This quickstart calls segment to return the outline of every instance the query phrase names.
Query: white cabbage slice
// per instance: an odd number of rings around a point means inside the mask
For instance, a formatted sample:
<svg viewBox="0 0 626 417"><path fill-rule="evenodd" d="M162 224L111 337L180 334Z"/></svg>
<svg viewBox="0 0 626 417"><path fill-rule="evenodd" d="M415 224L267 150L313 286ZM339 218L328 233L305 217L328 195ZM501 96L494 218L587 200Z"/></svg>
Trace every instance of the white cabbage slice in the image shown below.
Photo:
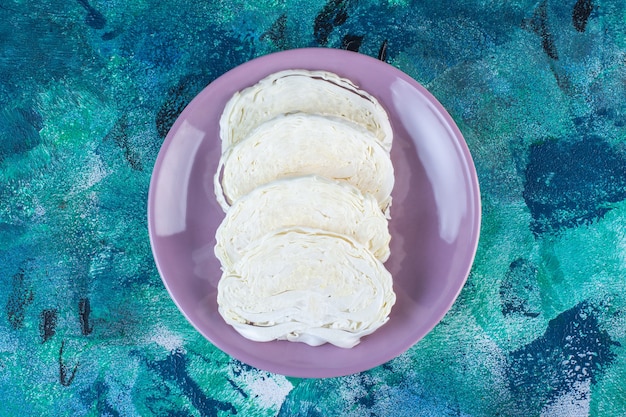
<svg viewBox="0 0 626 417"><path fill-rule="evenodd" d="M388 229L388 223L375 198L369 194L365 195L349 184L331 180L318 176L305 176L277 180L258 187L245 196L237 200L229 210L216 232L215 254L225 269L231 268L241 257L247 246L266 234L275 230L297 226L315 228L350 236L371 251L376 258L384 262L389 258L390 235Z"/></svg>
<svg viewBox="0 0 626 417"><path fill-rule="evenodd" d="M316 229L292 228L269 234L254 242L231 270L226 270L219 281L217 299L219 312L226 322L244 337L254 341L288 340L294 342L301 342L314 346L329 343L342 348L350 348L358 344L361 338L372 333L388 321L388 317L396 299L392 286L392 277L381 262L374 257L367 249L349 237Z"/></svg>
<svg viewBox="0 0 626 417"><path fill-rule="evenodd" d="M220 135L222 139L222 152L245 138L257 126L277 116L297 112L340 117L347 121L363 126L377 138L387 152L391 150L393 134L387 113L375 97L360 89L349 80L327 71L287 70L269 75L254 85L234 94L227 103L220 119Z"/></svg>
<svg viewBox="0 0 626 417"><path fill-rule="evenodd" d="M386 213L391 203L391 194L394 183L394 171L390 157L375 138L368 131L360 129L339 119L316 115L299 113L277 117L265 122L252 131L248 137L226 151L221 157L214 183L216 196L224 211L235 201L259 186L281 178L309 175L317 175L349 183L365 194L372 194L378 202L381 209Z"/></svg>

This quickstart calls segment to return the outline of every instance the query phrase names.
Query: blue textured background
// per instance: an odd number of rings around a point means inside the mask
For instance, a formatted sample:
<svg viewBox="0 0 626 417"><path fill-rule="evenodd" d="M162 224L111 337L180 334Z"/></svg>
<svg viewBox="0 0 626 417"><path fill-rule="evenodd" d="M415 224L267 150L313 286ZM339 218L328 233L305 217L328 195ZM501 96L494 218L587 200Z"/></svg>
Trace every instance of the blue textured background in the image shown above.
<svg viewBox="0 0 626 417"><path fill-rule="evenodd" d="M626 416L626 4L620 0L467 1L276 0L262 6L243 1L0 0L0 416L276 416ZM201 338L184 319L166 294L151 257L146 224L146 199L151 170L165 134L184 106L206 85L227 70L254 57L279 50L309 46L351 49L375 57L386 40L386 60L421 82L448 109L465 136L475 160L483 195L483 229L475 266L456 304L430 335L399 358L363 374L324 380L299 380L256 370L232 359Z"/></svg>

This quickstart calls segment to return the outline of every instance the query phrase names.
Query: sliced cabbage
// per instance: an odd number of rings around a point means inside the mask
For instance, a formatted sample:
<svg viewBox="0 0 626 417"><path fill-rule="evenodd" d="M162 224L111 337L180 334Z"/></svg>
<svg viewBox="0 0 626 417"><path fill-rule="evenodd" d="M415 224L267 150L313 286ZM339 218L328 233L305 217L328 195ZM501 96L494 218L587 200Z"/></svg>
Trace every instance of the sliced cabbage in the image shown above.
<svg viewBox="0 0 626 417"><path fill-rule="evenodd" d="M350 348L359 343L361 337L370 334L386 323L396 297L392 287L392 277L382 264L363 246L349 237L320 230L303 228L292 228L269 234L255 241L232 268L225 271L219 282L217 298L219 314L240 334L253 341L287 340L294 342L303 342L313 346L329 343L342 348Z"/></svg>
<svg viewBox="0 0 626 417"><path fill-rule="evenodd" d="M387 220L379 208L376 200L370 195L365 195L351 185L316 176L306 176L277 180L259 187L237 200L227 213L216 233L215 254L225 268L229 268L240 259L247 246L269 232L282 228L298 226L315 228L350 236L371 251L375 257L384 262L389 256L390 237Z"/></svg>
<svg viewBox="0 0 626 417"><path fill-rule="evenodd" d="M391 148L393 135L387 113L377 100L367 92L361 90L350 81L335 74L325 71L287 70L269 75L254 85L236 93L227 103L220 120L220 135L222 139L222 152L245 138L257 126L277 116L297 112L334 116L340 117L366 128L379 140L388 153Z"/></svg>
<svg viewBox="0 0 626 417"><path fill-rule="evenodd" d="M357 128L339 119L299 113L277 117L262 124L252 131L247 138L227 150L220 160L220 166L215 176L215 193L220 204L226 212L231 204L257 187L280 178L308 175L320 175L330 179L344 181L354 186L365 194L372 194L378 202L380 209L386 212L391 203L391 194L394 183L394 171L390 157L375 138L367 131Z"/></svg>

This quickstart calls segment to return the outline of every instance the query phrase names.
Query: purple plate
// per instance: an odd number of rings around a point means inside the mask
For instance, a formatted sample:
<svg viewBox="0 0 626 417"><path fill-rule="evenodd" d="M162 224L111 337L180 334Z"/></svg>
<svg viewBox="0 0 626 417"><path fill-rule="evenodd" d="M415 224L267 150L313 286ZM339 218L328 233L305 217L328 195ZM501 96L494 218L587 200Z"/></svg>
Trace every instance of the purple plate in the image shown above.
<svg viewBox="0 0 626 417"><path fill-rule="evenodd" d="M223 351L248 364L272 372L298 377L334 377L360 372L385 363L404 352L421 339L437 324L453 304L468 276L478 243L481 216L479 187L473 161L462 136L451 117L430 93L403 72L383 62L361 54L336 49L310 48L276 53L258 58L236 67L211 83L184 109L167 136L156 161L150 186L148 209L150 239L158 270L171 297L190 323L208 340ZM376 97L389 113L394 134L392 157L396 174L390 225L392 255L385 265L393 275L397 301L386 324L351 350L327 345L312 347L305 344L280 341L261 343L247 340L224 322L217 310L216 287L221 274L219 262L214 256L215 232L224 215L213 195L212 180L220 156L219 119L225 103L235 92L253 84L270 74L285 69L327 70L347 78Z"/></svg>

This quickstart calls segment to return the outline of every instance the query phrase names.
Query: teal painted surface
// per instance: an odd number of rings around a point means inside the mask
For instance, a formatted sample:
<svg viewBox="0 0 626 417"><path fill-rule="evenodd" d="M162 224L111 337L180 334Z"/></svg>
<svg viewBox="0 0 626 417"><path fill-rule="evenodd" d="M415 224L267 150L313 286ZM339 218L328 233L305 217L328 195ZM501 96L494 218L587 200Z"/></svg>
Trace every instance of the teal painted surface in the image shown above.
<svg viewBox="0 0 626 417"><path fill-rule="evenodd" d="M127 1L3 1L0 8L0 415L151 416L510 416L626 416L626 176L626 4L619 1L516 1L505 4L482 2L349 1L345 0L250 2ZM253 369L233 360L200 337L182 317L164 290L151 256L146 224L146 202L151 170L164 136L180 111L204 86L229 69L252 58L279 50L309 46L349 48L374 57L387 39L387 61L423 83L450 112L466 138L477 167L483 195L483 228L475 265L457 303L430 335L399 358L363 374L324 380L298 380Z"/></svg>

